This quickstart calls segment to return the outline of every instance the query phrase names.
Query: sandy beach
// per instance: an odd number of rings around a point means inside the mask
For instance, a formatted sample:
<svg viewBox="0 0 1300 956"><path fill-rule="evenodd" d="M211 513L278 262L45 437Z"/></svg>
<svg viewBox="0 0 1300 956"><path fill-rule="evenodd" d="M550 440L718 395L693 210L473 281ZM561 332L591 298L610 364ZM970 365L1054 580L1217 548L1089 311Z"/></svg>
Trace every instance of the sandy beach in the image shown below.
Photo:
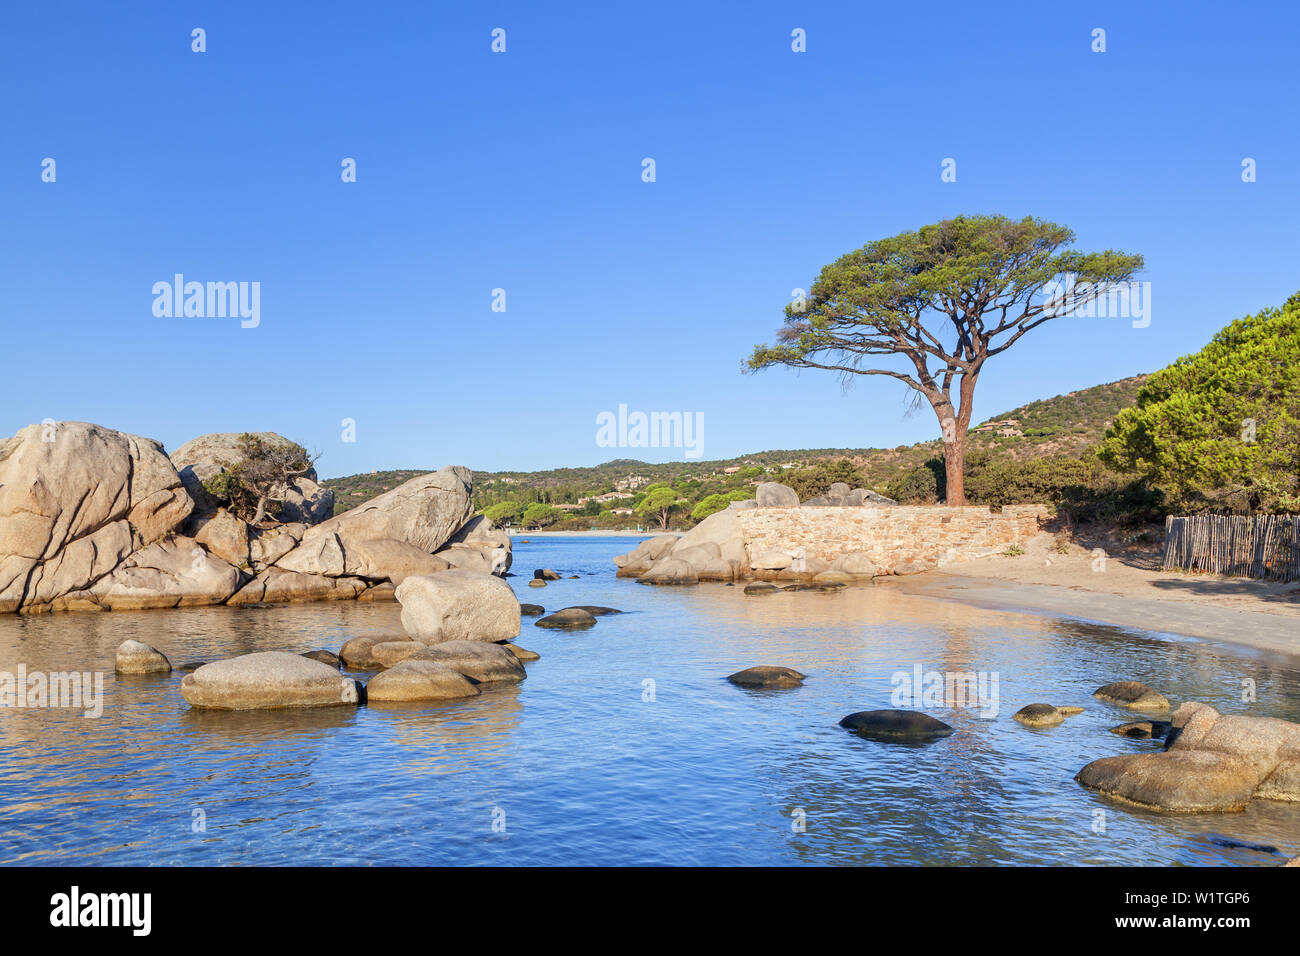
<svg viewBox="0 0 1300 956"><path fill-rule="evenodd" d="M1030 541L1022 556L995 555L948 567L944 570L888 582L910 593L964 602L985 607L1028 610L1242 645L1290 655L1300 655L1300 582L1283 583L1159 570L1158 547L1140 544L1108 554L1102 563L1087 549L1075 546L1066 554L1054 552L1055 536L1044 534Z"/></svg>

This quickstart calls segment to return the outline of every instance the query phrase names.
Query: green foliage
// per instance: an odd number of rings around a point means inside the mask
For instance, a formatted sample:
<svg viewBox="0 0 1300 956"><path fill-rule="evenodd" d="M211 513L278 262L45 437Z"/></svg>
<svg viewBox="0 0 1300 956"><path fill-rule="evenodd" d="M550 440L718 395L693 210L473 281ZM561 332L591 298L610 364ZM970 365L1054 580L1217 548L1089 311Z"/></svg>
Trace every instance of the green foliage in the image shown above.
<svg viewBox="0 0 1300 956"><path fill-rule="evenodd" d="M844 458L836 460L827 460L819 461L808 467L788 471L781 474L778 480L796 491L802 501L825 494L833 483L842 482L847 484L852 488L862 487L865 481L863 474L851 460Z"/></svg>
<svg viewBox="0 0 1300 956"><path fill-rule="evenodd" d="M723 494L717 493L709 495L700 501L691 512L691 517L698 521L727 508L732 502L746 500L753 496L748 490L738 490Z"/></svg>
<svg viewBox="0 0 1300 956"><path fill-rule="evenodd" d="M942 459L931 458L925 464L915 467L887 484L884 494L900 504L932 504L941 500L945 473Z"/></svg>
<svg viewBox="0 0 1300 956"><path fill-rule="evenodd" d="M292 480L311 471L314 460L301 445L291 442L267 442L258 434L242 433L238 440L239 457L232 461L219 461L224 470L204 483L205 489L234 514L245 521L256 522L267 514L276 515Z"/></svg>
<svg viewBox="0 0 1300 956"><path fill-rule="evenodd" d="M541 528L553 524L565 517L564 512L551 505L535 503L526 508L523 512L521 520L525 528Z"/></svg>
<svg viewBox="0 0 1300 956"><path fill-rule="evenodd" d="M658 521L662 529L667 529L669 517L672 511L677 510L685 503L678 495L674 489L665 485L649 486L643 500L636 506L635 511L638 515Z"/></svg>
<svg viewBox="0 0 1300 956"><path fill-rule="evenodd" d="M1184 357L1151 377L1138 394L1136 405L1120 412L1097 453L1104 464L1140 477L1165 491L1172 506L1180 511L1229 510L1249 513L1300 511L1300 295L1296 293L1279 309L1270 309L1232 322L1198 353Z"/></svg>
<svg viewBox="0 0 1300 956"><path fill-rule="evenodd" d="M495 525L501 526L514 523L523 515L525 508L521 503L513 501L507 501L490 506L482 511L484 516Z"/></svg>

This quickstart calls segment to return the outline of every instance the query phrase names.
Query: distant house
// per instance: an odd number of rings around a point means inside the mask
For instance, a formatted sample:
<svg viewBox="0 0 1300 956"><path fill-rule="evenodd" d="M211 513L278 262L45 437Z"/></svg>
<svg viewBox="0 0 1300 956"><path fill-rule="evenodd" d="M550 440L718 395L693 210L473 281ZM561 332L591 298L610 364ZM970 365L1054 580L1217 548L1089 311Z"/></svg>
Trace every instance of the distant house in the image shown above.
<svg viewBox="0 0 1300 956"><path fill-rule="evenodd" d="M634 494L627 492L619 492L611 492L597 496L590 500L594 500L601 503L605 503L618 500L622 500L634 498Z"/></svg>
<svg viewBox="0 0 1300 956"><path fill-rule="evenodd" d="M737 473L741 470L741 466L731 466L723 469L723 474L729 475Z"/></svg>

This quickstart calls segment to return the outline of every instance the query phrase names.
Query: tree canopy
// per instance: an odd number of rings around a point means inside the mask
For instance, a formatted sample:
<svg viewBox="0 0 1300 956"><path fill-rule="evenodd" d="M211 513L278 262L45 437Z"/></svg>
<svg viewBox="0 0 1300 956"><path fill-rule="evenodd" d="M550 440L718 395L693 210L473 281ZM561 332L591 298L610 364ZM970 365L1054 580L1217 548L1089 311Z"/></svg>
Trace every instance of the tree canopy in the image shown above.
<svg viewBox="0 0 1300 956"><path fill-rule="evenodd" d="M1296 293L1279 309L1270 309L1236 320L1219 332L1205 348L1152 375L1138 393L1137 403L1118 414L1098 453L1102 461L1122 471L1139 474L1164 491L1171 506L1181 510L1300 511L1300 293Z"/></svg>
<svg viewBox="0 0 1300 956"><path fill-rule="evenodd" d="M974 389L984 363L1048 320L1076 312L1130 279L1143 266L1143 257L1111 250L1089 253L1069 249L1076 236L1068 227L1030 217L1015 221L1000 215L960 216L870 243L822 269L808 296L789 303L775 344L756 346L746 364L750 372L776 366L835 370L848 380L855 375L885 375L903 382L932 405L943 435L948 504L964 504L963 463L966 431L971 421Z"/></svg>

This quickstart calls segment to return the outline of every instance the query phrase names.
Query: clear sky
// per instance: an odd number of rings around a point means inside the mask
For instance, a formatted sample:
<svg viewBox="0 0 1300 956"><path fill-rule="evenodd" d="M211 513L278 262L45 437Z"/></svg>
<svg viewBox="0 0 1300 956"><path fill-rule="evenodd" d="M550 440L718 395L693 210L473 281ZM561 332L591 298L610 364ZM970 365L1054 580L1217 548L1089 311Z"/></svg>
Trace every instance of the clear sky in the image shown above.
<svg viewBox="0 0 1300 956"><path fill-rule="evenodd" d="M631 410L701 413L705 459L771 448L889 446L938 437L929 408L907 415L906 387L888 378L864 379L848 392L827 372L740 374L742 359L780 325L782 306L825 264L864 243L960 213L1030 214L1072 226L1082 248L1142 252L1151 289L1151 325L1136 329L1128 319L1057 319L990 362L978 387L976 420L1032 400L1158 368L1202 346L1220 326L1300 290L1300 77L1295 66L1300 17L1295 3L785 3L517 4L224 2L7 3L0 14L0 317L3 327L0 434L46 418L89 420L177 445L207 431L277 430L322 453L321 475L461 463L484 470L586 465L618 457L684 458L683 449L610 449L596 445L596 416L624 404ZM188 280L260 282L260 320L155 316L153 286L179 272ZM943 159L956 159L957 182L940 181ZM491 51L493 28L506 30L506 53ZM357 182L341 181L345 157L356 159ZM806 53L791 51L793 29L806 30ZM1257 182L1240 178L1245 157L1257 161ZM192 52L194 27L206 30L206 53ZM1094 28L1106 30L1106 53L1092 52ZM643 158L654 158L656 182L642 181ZM42 182L43 159L55 159L55 182ZM342 420L354 419L356 442L343 441ZM505 289L505 312L491 311L496 288Z"/></svg>

